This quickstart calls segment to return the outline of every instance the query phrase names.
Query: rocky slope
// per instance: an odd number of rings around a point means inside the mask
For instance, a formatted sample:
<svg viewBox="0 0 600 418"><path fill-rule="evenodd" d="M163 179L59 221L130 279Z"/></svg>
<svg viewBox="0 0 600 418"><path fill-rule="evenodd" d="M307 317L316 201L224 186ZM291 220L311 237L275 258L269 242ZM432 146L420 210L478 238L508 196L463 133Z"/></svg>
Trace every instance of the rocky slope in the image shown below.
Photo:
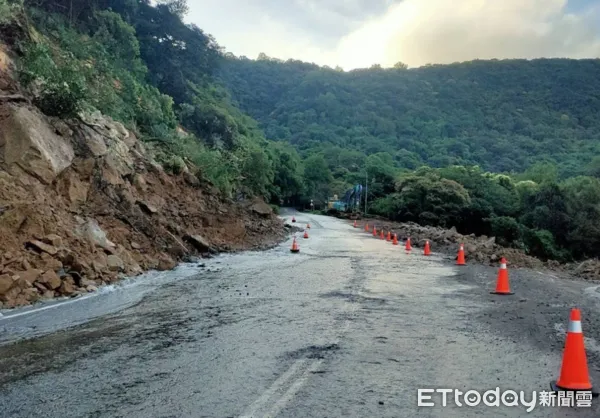
<svg viewBox="0 0 600 418"><path fill-rule="evenodd" d="M286 236L282 222L262 200L234 202L224 197L189 166L178 176L167 174L137 138L121 124L98 113L81 115L81 119L67 121L45 117L21 93L14 77L14 64L0 44L0 237L0 309L29 304L39 299L73 295L94 290L99 286L150 269L172 269L179 260L217 252L259 248L271 245Z"/></svg>

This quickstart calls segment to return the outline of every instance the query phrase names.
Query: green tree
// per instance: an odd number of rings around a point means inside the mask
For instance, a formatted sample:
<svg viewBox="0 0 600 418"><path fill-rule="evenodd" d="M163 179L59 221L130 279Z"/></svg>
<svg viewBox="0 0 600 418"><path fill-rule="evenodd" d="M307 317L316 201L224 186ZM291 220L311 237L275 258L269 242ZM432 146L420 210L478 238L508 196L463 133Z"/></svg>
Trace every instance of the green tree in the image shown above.
<svg viewBox="0 0 600 418"><path fill-rule="evenodd" d="M329 196L331 191L330 184L332 182L333 178L325 160L321 154L317 154L307 158L304 162L304 182L306 186L306 193L308 198L315 200L315 203L319 202L319 203L324 204Z"/></svg>

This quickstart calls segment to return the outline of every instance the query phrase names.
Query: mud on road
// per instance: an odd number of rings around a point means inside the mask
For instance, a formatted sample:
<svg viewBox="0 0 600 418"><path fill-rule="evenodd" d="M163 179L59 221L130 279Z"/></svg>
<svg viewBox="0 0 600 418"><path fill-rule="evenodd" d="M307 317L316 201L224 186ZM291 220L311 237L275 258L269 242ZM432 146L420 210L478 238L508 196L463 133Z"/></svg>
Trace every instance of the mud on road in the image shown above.
<svg viewBox="0 0 600 418"><path fill-rule="evenodd" d="M417 408L417 388L455 388L461 390L509 389L526 392L548 390L550 380L558 378L567 319L572 306L581 307L590 369L594 382L599 382L599 293L595 284L565 280L524 269L510 269L512 296L502 297L488 294L495 287L496 268L473 265L457 268L447 255L421 256L418 249L408 256L403 250L336 219L295 213L299 227L310 221L309 240L298 235L300 254L289 253L290 240L269 251L220 256L161 276L140 279L82 301L0 320L0 416L13 417L335 417L522 417L599 417L598 403L588 409L538 408L527 414L523 408L455 407Z"/></svg>

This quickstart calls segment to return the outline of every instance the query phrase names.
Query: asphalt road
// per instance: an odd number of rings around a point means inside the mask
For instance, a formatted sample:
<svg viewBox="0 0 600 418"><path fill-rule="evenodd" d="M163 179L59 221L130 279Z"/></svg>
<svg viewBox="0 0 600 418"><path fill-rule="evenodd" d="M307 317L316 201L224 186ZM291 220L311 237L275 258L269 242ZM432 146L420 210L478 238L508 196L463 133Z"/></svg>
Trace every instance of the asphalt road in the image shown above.
<svg viewBox="0 0 600 418"><path fill-rule="evenodd" d="M207 261L205 266L185 265L170 273L155 273L109 288L84 299L2 313L0 320L0 417L342 417L598 417L600 400L594 399L591 408L537 407L527 414L525 406L456 406L452 394L446 407L441 407L441 394L433 395L434 407L417 406L417 390L433 388L486 391L494 389L524 391L528 402L533 392L548 390L550 381L558 376L570 307L581 306L590 370L594 381L600 385L600 294L597 285L565 280L528 270L510 271L513 296L501 297L488 294L495 284L497 270L479 266L455 267L448 258L438 254L425 258L418 249L408 256L401 247L376 239L343 221L319 216L296 214L297 224L311 223L310 239L299 238L300 254L290 254L291 239L274 250L222 256Z"/></svg>

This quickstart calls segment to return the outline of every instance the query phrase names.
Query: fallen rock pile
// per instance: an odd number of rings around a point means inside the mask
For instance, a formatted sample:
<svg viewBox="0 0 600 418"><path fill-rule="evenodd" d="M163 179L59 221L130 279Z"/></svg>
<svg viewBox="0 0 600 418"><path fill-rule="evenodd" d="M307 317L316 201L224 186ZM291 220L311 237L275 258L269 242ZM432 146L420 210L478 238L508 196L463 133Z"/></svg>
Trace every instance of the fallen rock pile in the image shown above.
<svg viewBox="0 0 600 418"><path fill-rule="evenodd" d="M188 162L179 175L168 174L135 135L119 123L99 113L82 114L79 119L67 121L44 116L26 101L0 100L0 254L0 308L9 308L59 296L71 296L96 290L98 286L151 269L165 270L173 268L180 261L225 251L267 248L286 236L283 223L261 199L234 201L223 196ZM11 97L19 91L3 91L0 86L0 96ZM6 66L0 69L0 80L9 78ZM15 83L0 84L14 89L18 88Z"/></svg>
<svg viewBox="0 0 600 418"><path fill-rule="evenodd" d="M396 223L380 220L363 220L371 225L375 225L378 229L382 227L387 231L398 234L398 238L404 241L410 236L413 247L422 248L427 240L429 240L433 251L446 253L454 257L457 253L460 243L464 244L466 262L472 261L496 266L503 256L508 260L511 266L516 267L541 268L545 265L541 260L527 255L521 250L503 247L497 244L495 237L468 235L463 235L457 232L455 228L446 229L428 226L422 226L415 223Z"/></svg>

